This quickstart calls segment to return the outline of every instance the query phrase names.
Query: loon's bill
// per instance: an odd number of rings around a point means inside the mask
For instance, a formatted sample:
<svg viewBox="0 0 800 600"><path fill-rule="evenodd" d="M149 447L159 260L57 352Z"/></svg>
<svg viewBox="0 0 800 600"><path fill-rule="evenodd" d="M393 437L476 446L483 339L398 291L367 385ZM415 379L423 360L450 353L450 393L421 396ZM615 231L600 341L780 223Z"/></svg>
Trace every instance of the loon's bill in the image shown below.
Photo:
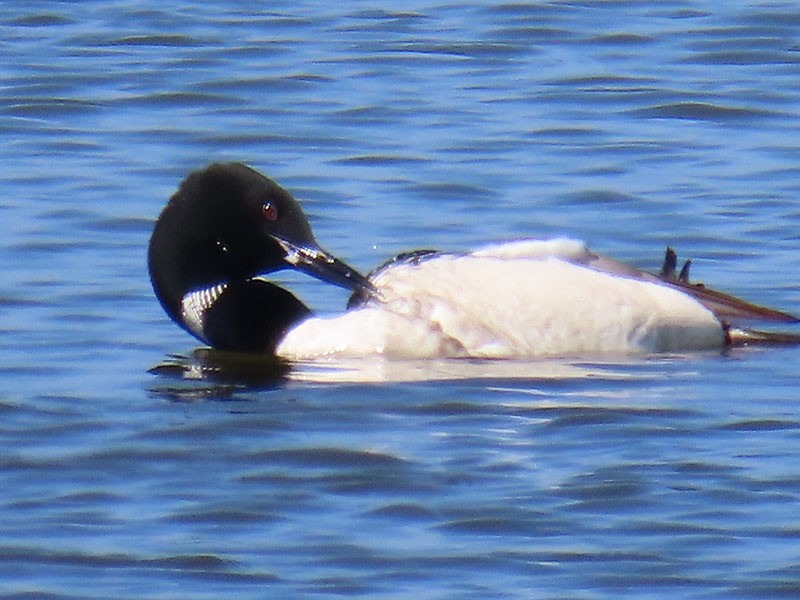
<svg viewBox="0 0 800 600"><path fill-rule="evenodd" d="M298 243L274 233L269 236L278 243L285 253L284 259L289 265L315 277L319 279L356 292L365 291L372 293L377 293L377 291L369 280L353 268L313 243Z"/></svg>

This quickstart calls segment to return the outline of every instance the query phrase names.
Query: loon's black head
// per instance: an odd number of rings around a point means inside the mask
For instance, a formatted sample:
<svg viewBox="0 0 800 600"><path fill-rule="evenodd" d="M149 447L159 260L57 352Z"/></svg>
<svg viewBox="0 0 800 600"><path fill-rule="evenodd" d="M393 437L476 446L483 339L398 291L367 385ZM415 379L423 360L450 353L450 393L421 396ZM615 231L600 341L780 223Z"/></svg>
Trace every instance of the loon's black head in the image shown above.
<svg viewBox="0 0 800 600"><path fill-rule="evenodd" d="M354 290L372 287L363 276L319 247L299 203L276 183L242 163L212 164L186 177L159 216L150 240L148 258L150 277L157 298L172 319L203 342L221 349L249 352L272 352L285 331L309 314L309 309L289 292L262 279L263 275L288 267L299 269L326 281Z"/></svg>

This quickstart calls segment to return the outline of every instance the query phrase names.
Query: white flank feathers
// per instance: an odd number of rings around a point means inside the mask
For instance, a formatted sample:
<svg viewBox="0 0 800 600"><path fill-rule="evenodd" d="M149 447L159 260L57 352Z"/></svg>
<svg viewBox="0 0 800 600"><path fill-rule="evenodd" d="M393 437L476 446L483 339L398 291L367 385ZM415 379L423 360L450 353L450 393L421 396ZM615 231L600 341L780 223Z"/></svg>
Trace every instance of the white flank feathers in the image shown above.
<svg viewBox="0 0 800 600"><path fill-rule="evenodd" d="M380 292L381 300L334 318L311 318L289 331L276 350L278 355L295 360L332 356L353 357L379 355L395 358L440 358L445 357L522 358L600 353L647 353L721 348L725 335L717 318L697 301L677 290L658 283L597 270L589 266L597 258L579 241L561 239L544 241L526 240L488 246L467 255L442 255L422 260L417 264L399 262L380 271L370 279Z"/></svg>

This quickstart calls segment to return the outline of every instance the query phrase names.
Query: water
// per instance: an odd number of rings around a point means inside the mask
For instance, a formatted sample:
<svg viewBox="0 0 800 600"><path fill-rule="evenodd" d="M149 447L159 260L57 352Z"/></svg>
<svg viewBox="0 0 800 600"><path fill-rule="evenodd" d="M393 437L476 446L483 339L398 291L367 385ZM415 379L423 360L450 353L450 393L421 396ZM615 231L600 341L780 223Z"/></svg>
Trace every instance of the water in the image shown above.
<svg viewBox="0 0 800 600"><path fill-rule="evenodd" d="M608 361L547 361L530 364L419 363L399 378L394 365L375 365L391 382L367 384L301 368L285 376L215 366L217 358L193 355L194 341L169 322L152 296L145 270L145 248L155 215L186 173L214 160L244 160L282 183L304 202L320 243L365 272L399 251L422 247L462 249L490 240L568 233L636 266L657 269L666 243L694 259L693 277L761 303L798 312L800 292L795 258L800 250L800 21L793 3L663 3L442 4L420 1L395 9L372 3L203 3L196 6L118 0L104 3L5 2L0 9L0 183L0 265L0 590L5 597L84 598L356 597L401 598L797 597L800 586L800 422L796 348ZM347 294L306 277L280 277L321 313L341 311Z"/></svg>

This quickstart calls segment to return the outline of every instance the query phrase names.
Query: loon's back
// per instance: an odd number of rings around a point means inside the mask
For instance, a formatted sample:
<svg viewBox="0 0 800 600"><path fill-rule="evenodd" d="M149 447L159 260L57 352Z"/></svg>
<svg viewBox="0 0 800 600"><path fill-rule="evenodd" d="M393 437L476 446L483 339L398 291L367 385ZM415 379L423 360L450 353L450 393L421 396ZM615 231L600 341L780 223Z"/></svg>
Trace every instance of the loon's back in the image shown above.
<svg viewBox="0 0 800 600"><path fill-rule="evenodd" d="M725 331L713 312L687 293L657 280L637 276L639 272L612 262L614 272L595 268L603 264L580 243L572 240L554 240L542 242L526 241L495 245L469 254L427 254L393 262L369 276L381 296L366 298L360 306L341 317L330 319L311 319L290 332L278 348L279 354L294 358L309 358L326 354L349 355L379 354L407 358L451 357L508 358L605 353L645 353L720 348L725 343Z"/></svg>

